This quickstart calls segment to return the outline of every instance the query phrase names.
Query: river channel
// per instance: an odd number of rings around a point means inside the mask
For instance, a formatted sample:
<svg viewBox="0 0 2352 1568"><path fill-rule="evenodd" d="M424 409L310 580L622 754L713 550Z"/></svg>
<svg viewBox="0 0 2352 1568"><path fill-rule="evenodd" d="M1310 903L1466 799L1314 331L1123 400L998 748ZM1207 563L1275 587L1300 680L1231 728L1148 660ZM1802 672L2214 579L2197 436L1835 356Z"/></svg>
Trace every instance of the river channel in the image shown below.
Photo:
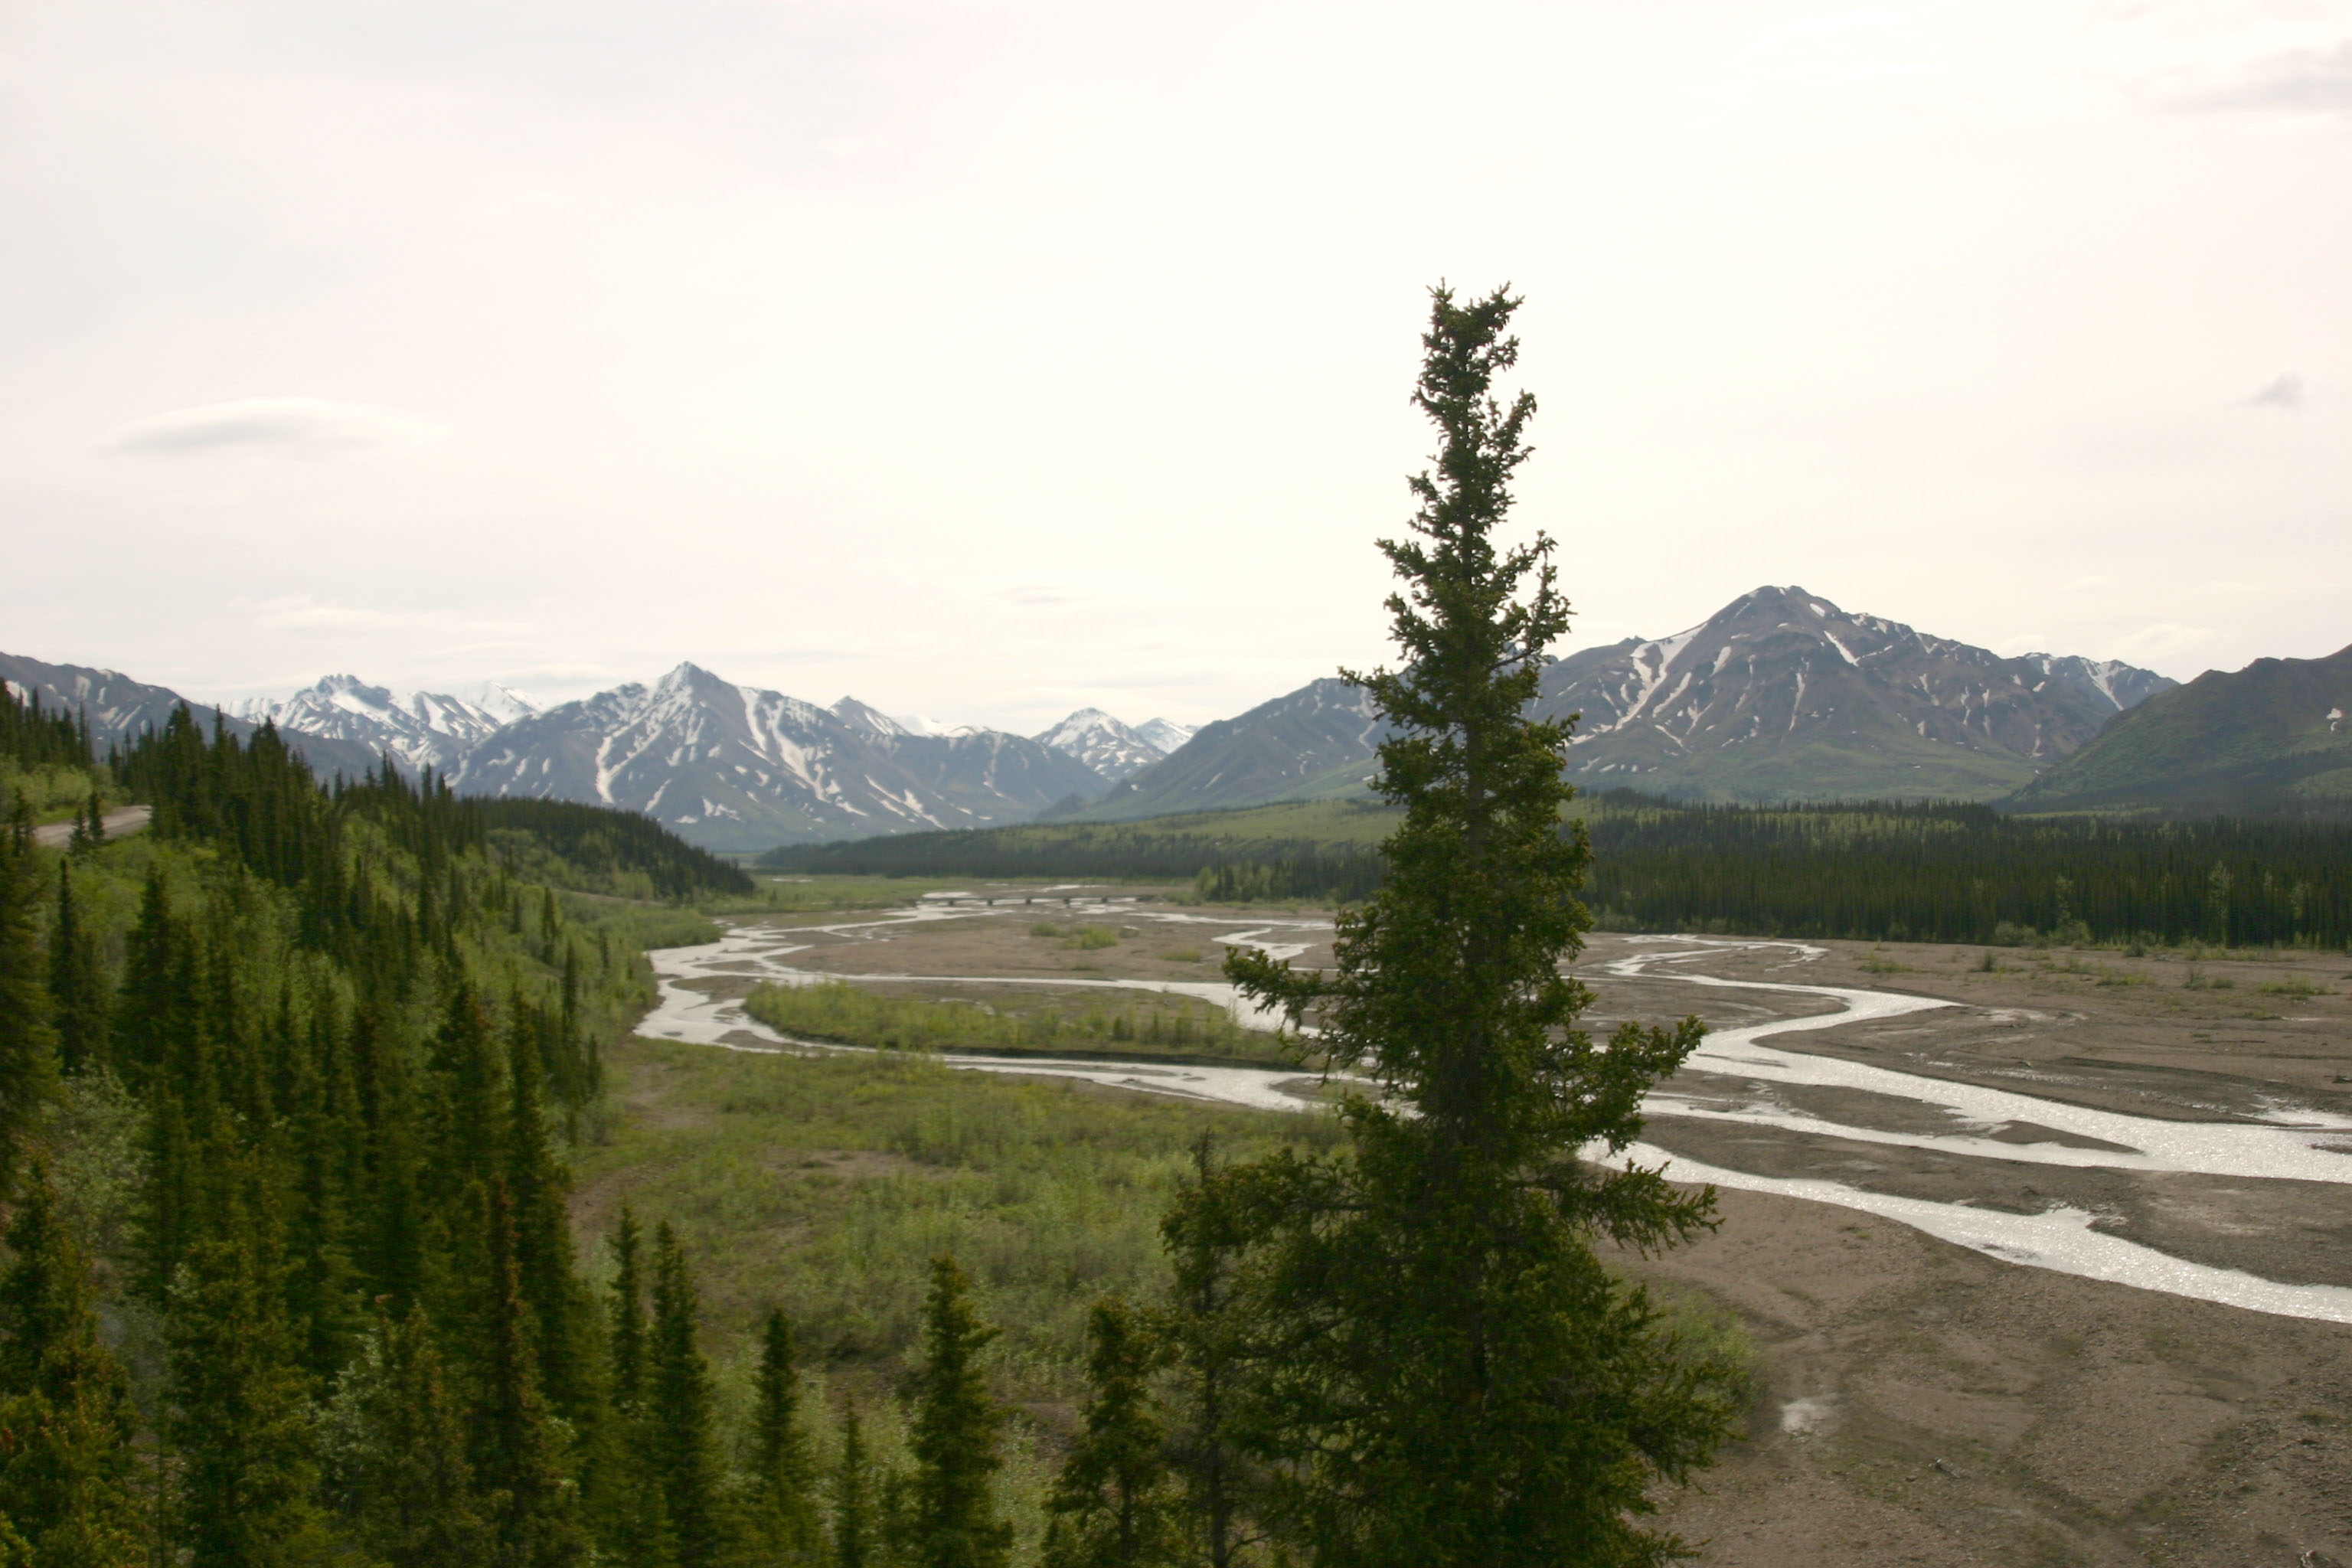
<svg viewBox="0 0 2352 1568"><path fill-rule="evenodd" d="M1633 952L1602 966L1618 978L1671 982L1831 1009L1714 1030L1688 1065L1695 1073L1755 1089L1753 1096L1655 1092L1645 1108L1653 1117L1753 1123L1791 1132L1927 1150L1987 1162L1987 1171L2026 1164L2352 1184L2352 1121L2297 1108L2274 1109L2259 1121L2179 1121L2140 1117L1804 1052L1797 1044L1810 1031L1956 1005L1936 998L1888 991L1727 977L1706 972L1708 959L1762 947L1784 948L1798 965L1821 952L1801 943L1664 936L1636 940ZM2063 1205L2032 1215L1877 1193L1838 1182L1764 1175L1636 1144L1615 1157L1665 1169L1671 1178L1824 1203L1871 1213L2008 1262L2287 1316L2352 1323L2352 1288L2284 1282L2183 1259L2099 1229L2099 1215ZM842 1049L783 1037L748 1016L729 991L746 981L799 986L839 980L1164 992L1224 1005L1242 1025L1271 1030L1278 1020L1253 1009L1223 982L866 973L850 976L788 963L823 940L854 940L919 922L1030 917L1027 906L940 894L911 909L817 926L738 925L716 943L653 952L660 1001L636 1031L644 1037L765 1053ZM1260 1109L1303 1110L1323 1103L1319 1079L1292 1069L956 1054L941 1059L959 1069L1057 1077ZM1208 940L1294 957L1330 933L1328 922L1292 916L1250 922L1136 901L1072 900L1071 915L1198 926ZM1925 1110L1928 1125L1873 1125L1794 1110L1764 1092L1770 1085L1833 1088Z"/></svg>

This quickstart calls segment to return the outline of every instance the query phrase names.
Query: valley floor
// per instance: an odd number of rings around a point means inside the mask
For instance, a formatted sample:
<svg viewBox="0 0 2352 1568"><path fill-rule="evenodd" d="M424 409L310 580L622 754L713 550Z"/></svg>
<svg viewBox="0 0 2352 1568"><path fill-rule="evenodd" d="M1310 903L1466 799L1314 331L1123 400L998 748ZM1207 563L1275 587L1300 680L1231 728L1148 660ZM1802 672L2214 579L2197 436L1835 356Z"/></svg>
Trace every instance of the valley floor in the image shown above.
<svg viewBox="0 0 2352 1568"><path fill-rule="evenodd" d="M1749 1432L1695 1489L1661 1500L1706 1562L1723 1564L2242 1563L2352 1563L2352 1011L2343 954L2152 954L1941 948L1596 936L1575 969L1598 993L1593 1023L1699 1012L1717 1031L1704 1055L1652 1101L1653 1152L1724 1171L1720 1233L1634 1271L1699 1290L1735 1311L1759 1350L1759 1394ZM1317 910L1194 910L1114 889L978 888L898 915L810 916L740 930L725 947L660 953L667 995L646 1032L772 1052L779 1042L730 1004L758 983L835 977L906 998L973 997L1005 1010L1218 1006L1221 946L1245 939L1312 963L1328 954L1328 923ZM1306 1104L1314 1085L1291 1069L1148 1060L1141 1050L1064 1062L965 1058L1016 1079L971 1088L974 1111L1025 1082L1093 1115L1121 1102L1163 1152L1203 1115L1232 1117L1251 1140L1280 1135L1261 1114L1200 1103ZM783 1114L730 1132L737 1161L842 1185L910 1179L905 1155L796 1147L830 1134ZM837 1221L744 1199L740 1226L718 1202L701 1222L708 1247L774 1246ZM689 1077L723 1098L727 1059L647 1043L618 1066L633 1084ZM621 1138L657 1138L689 1163L696 1141L657 1129L699 1115L633 1086ZM1118 1211L1118 1276L1133 1274L1164 1165ZM602 1208L641 1165L593 1156L583 1203ZM1054 1377L1037 1376L1026 1394L1050 1406ZM1021 1237L999 1226L991 1244L1019 1252ZM756 1077L795 1065L735 1060ZM853 1070L834 1052L812 1071ZM1829 1026L1774 1034L1793 1018ZM950 1107L951 1084L923 1090Z"/></svg>

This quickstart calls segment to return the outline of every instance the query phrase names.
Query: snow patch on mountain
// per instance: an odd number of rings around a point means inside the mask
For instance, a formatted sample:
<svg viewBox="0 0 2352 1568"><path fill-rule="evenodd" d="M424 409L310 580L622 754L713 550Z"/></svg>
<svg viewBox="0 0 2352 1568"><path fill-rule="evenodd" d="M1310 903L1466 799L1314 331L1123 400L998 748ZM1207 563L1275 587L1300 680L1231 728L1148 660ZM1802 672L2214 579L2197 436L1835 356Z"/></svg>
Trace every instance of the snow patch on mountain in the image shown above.
<svg viewBox="0 0 2352 1568"><path fill-rule="evenodd" d="M1139 731L1097 709L1085 708L1073 712L1051 729L1033 737L1038 743L1080 761L1106 780L1116 783L1160 760L1169 753L1145 738Z"/></svg>
<svg viewBox="0 0 2352 1568"><path fill-rule="evenodd" d="M281 731L323 737L365 747L375 755L392 754L408 767L450 771L469 749L516 718L538 711L522 694L488 683L476 690L495 705L449 694L421 691L397 693L349 674L331 675L285 698L253 698L227 710L254 723L272 721Z"/></svg>

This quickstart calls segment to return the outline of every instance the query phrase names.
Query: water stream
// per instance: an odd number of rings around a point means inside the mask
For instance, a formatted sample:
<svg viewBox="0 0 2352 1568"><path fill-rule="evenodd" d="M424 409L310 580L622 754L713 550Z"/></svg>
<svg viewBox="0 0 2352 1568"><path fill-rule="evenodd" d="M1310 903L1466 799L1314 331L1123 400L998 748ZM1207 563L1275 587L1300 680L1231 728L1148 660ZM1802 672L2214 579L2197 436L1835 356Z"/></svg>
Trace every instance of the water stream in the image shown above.
<svg viewBox="0 0 2352 1568"><path fill-rule="evenodd" d="M1839 1121L1763 1100L1731 1106L1662 1090L1649 1103L1661 1115L1757 1123L1801 1132L1930 1150L2001 1162L2352 1184L2352 1121L2295 1109L2274 1110L2265 1122L2167 1121L2101 1110L1762 1044L1763 1039L1958 1005L1938 999L1864 989L1726 978L1690 966L1741 948L1784 947L1804 963L1821 952L1801 943L1662 937L1604 967L1617 975L1830 999L1839 1009L1711 1032L1689 1066L1750 1082L1852 1089L1937 1109L1950 1119L1950 1131L1909 1131ZM1665 1167L1675 1179L1807 1199L1868 1212L2011 1262L2283 1315L2352 1323L2352 1288L2284 1283L2190 1262L2092 1228L2097 1215L2067 1206L2032 1215L1877 1194L1833 1182L1767 1176L1714 1165L1639 1143L1619 1157ZM770 1053L842 1048L784 1037L750 1016L737 1000L716 998L688 983L724 977L799 986L839 980L1137 990L1189 996L1227 1007L1240 1024L1270 1030L1276 1021L1219 982L857 973L809 970L783 962L818 934L853 942L909 924L1028 912L1021 907L955 902L951 894L903 911L814 927L739 926L715 943L653 952L660 1001L637 1029L645 1037ZM1260 1109L1300 1110L1320 1102L1317 1078L1295 1070L958 1054L941 1058L956 1069L1050 1076ZM1330 929L1326 921L1269 918L1213 940L1295 957ZM1120 902L1073 902L1074 914L1229 928L1231 920ZM1992 1135L2027 1128L2060 1135L2050 1141L2016 1142Z"/></svg>

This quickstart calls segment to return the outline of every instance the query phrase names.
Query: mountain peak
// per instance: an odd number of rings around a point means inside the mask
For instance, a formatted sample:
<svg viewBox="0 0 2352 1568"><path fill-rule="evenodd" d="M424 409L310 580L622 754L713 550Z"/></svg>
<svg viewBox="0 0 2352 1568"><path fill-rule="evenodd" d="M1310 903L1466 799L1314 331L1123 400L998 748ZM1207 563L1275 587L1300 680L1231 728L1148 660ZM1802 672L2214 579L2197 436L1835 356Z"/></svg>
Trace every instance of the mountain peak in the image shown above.
<svg viewBox="0 0 2352 1568"><path fill-rule="evenodd" d="M1099 709L1088 707L1074 710L1057 724L1033 738L1040 744L1077 759L1108 781L1118 782L1159 761L1168 753L1142 734Z"/></svg>

